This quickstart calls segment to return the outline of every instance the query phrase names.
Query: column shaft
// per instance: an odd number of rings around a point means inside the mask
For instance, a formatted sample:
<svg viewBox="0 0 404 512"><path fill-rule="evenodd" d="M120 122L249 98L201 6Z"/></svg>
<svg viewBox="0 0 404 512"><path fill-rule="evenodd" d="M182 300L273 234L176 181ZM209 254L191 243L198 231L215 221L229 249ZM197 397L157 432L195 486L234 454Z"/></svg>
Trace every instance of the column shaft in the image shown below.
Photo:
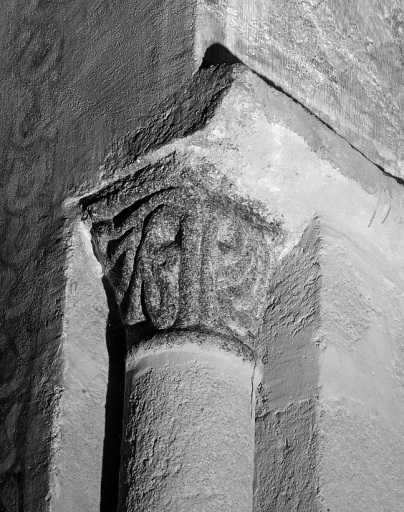
<svg viewBox="0 0 404 512"><path fill-rule="evenodd" d="M193 343L186 343L180 346L160 346L154 349L141 350L127 360L126 406L122 454L120 512L151 511L194 512L245 512L252 509L254 439L254 423L252 410L254 363L221 348L202 347Z"/></svg>

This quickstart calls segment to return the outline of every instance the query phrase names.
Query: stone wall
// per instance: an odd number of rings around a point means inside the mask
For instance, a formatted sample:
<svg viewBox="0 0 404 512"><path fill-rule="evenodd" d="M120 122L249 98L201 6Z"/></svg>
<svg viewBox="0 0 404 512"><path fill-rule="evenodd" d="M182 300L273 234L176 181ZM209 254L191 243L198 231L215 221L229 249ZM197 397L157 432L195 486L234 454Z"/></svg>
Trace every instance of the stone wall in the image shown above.
<svg viewBox="0 0 404 512"><path fill-rule="evenodd" d="M191 2L168 0L162 2L30 1L9 0L4 5L0 37L2 70L1 123L1 274L0 395L1 406L0 455L1 510L96 510L110 510L116 505L119 465L117 455L122 417L124 327L112 293L90 249L91 225L86 209L110 189L120 190L138 174L149 173L150 187L159 182L152 174L166 165L169 177L186 168L185 180L223 213L238 211L273 236L269 269L257 302L235 301L240 313L229 314L225 294L219 301L224 313L207 325L253 350L263 379L256 389L254 504L255 509L294 510L401 510L404 501L401 483L403 422L403 337L402 194L402 7L399 2L305 2L271 3ZM261 79L241 66L210 68L208 64L224 60L246 63ZM255 314L258 319L246 328L246 319Z"/></svg>
<svg viewBox="0 0 404 512"><path fill-rule="evenodd" d="M198 27L196 45L196 56L201 61L207 49L210 59L216 62L228 61L229 53L306 107L368 158L387 172L400 178L404 177L403 128L404 76L403 72L404 26L404 7L401 0L389 1L366 0L362 1L338 0L272 0L268 1L204 0L198 4Z"/></svg>

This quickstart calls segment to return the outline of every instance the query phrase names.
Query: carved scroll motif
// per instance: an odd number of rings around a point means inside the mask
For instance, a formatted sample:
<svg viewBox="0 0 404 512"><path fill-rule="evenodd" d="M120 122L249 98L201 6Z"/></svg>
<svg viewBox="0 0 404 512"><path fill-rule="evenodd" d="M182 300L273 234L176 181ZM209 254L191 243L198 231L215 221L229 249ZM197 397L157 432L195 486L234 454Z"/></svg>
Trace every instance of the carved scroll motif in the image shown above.
<svg viewBox="0 0 404 512"><path fill-rule="evenodd" d="M230 334L243 338L256 334L260 324L266 302L266 292L273 262L270 235L262 224L227 199L212 196L191 186L184 185L159 190L133 201L130 205L118 211L108 219L97 222L93 214L93 237L107 276L115 291L117 301L126 324L131 325L141 322L148 322L157 330L171 328L202 328Z"/></svg>

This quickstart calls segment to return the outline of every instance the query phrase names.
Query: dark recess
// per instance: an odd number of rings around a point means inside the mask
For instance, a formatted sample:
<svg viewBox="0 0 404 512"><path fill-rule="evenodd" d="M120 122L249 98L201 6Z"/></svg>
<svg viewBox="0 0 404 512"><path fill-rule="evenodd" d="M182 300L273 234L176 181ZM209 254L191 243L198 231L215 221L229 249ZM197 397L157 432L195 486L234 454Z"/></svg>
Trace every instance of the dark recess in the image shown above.
<svg viewBox="0 0 404 512"><path fill-rule="evenodd" d="M104 276L103 281L109 308L109 315L106 330L106 339L109 361L108 383L105 410L105 429L103 453L101 485L101 499L100 512L110 512L116 510L118 503L120 455L122 432L125 377L125 364L126 342L125 329L120 319L111 287Z"/></svg>
<svg viewBox="0 0 404 512"><path fill-rule="evenodd" d="M201 68L206 68L213 65L223 64L225 63L230 64L243 63L238 58L225 47L219 43L215 43L207 48L202 63Z"/></svg>
<svg viewBox="0 0 404 512"><path fill-rule="evenodd" d="M119 478L121 463L121 447L123 428L125 392L125 355L130 348L137 345L141 339L147 339L152 337L152 328L149 322L145 321L132 326L124 326L115 300L113 289L107 278L103 276L103 283L107 299L109 314L106 329L106 341L109 358L108 383L105 410L105 426L101 482L101 491L100 512L111 512L117 510L119 495Z"/></svg>

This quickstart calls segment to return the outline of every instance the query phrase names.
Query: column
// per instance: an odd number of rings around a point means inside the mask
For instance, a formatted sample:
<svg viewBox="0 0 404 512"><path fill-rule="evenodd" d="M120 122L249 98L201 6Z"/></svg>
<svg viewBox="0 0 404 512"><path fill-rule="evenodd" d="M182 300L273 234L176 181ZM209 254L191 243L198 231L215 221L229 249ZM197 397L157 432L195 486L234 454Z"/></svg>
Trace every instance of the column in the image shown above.
<svg viewBox="0 0 404 512"><path fill-rule="evenodd" d="M254 376L254 362L247 351L227 350L222 346L220 338L213 335L188 332L156 336L148 345L127 356L126 408L122 454L120 512L139 511L205 512L212 511L244 512L252 509L254 434L253 396Z"/></svg>
<svg viewBox="0 0 404 512"><path fill-rule="evenodd" d="M93 242L107 278L115 291L115 296L127 333L126 383L119 505L119 512L190 511L245 512L252 509L255 416L254 407L256 386L260 379L254 349L254 341L258 333L267 301L268 282L273 263L271 233L262 219L228 198L217 196L193 183L189 175L172 173L163 186L154 178L162 174L160 169L150 169L154 191L150 193L145 174L140 182L126 183L122 191L118 187L86 207L92 223Z"/></svg>

